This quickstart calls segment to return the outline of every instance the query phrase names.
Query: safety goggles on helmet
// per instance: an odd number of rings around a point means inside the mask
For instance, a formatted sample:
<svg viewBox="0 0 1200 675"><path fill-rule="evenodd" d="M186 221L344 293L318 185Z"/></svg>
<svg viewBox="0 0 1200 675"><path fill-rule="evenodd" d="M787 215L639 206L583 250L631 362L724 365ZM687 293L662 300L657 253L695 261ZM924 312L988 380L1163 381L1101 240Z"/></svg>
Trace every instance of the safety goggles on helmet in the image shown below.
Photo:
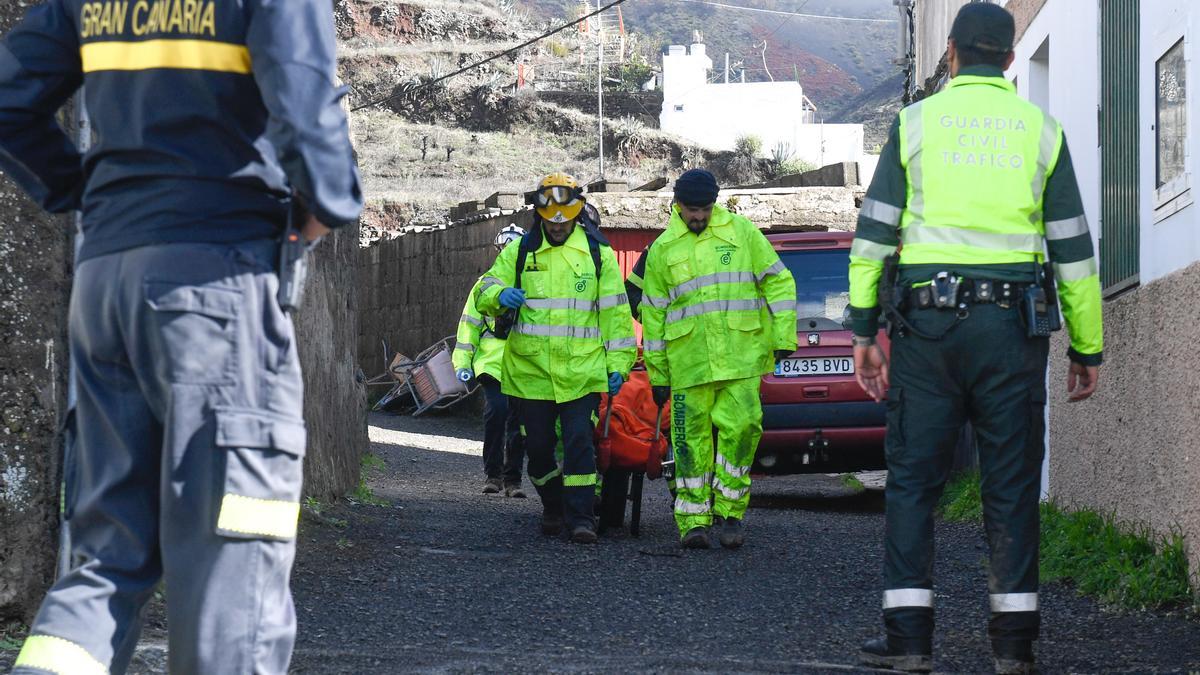
<svg viewBox="0 0 1200 675"><path fill-rule="evenodd" d="M548 186L526 193L526 202L542 210L552 205L571 206L583 199L583 188L567 186Z"/></svg>

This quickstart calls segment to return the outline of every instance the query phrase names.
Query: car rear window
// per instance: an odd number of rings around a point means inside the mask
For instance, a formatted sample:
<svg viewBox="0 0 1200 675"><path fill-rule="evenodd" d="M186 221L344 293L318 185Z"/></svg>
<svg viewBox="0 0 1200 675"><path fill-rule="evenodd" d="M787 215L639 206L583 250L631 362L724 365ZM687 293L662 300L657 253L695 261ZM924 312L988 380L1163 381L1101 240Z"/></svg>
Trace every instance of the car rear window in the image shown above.
<svg viewBox="0 0 1200 675"><path fill-rule="evenodd" d="M849 280L848 276L849 254L848 249L823 249L803 251L784 251L780 253L781 260L791 272L795 280L797 295L797 318L800 325L811 326L812 320L823 319L834 322L840 329L844 311L849 303ZM824 325L829 328L836 327Z"/></svg>

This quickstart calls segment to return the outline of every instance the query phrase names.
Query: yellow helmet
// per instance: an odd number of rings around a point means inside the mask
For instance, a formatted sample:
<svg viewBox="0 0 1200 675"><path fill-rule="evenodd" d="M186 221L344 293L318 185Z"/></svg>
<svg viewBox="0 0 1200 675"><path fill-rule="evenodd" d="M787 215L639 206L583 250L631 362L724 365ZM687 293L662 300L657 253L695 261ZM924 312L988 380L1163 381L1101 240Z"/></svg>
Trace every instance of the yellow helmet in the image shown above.
<svg viewBox="0 0 1200 675"><path fill-rule="evenodd" d="M558 223L571 221L578 217L584 205L583 190L574 177L558 171L545 177L540 182L537 190L527 194L527 202L534 205L538 214L545 220Z"/></svg>

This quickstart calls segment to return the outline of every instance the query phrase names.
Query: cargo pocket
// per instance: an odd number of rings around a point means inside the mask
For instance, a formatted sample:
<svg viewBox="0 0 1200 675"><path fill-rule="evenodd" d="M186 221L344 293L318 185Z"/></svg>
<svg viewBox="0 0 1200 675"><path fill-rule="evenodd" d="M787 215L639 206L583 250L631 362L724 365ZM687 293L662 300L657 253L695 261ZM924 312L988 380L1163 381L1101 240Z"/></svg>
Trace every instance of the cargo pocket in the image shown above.
<svg viewBox="0 0 1200 675"><path fill-rule="evenodd" d="M185 285L168 281L146 281L144 288L147 305L153 310L163 358L169 382L183 384L230 384L235 380L237 349L237 321L243 298L240 289L208 286Z"/></svg>
<svg viewBox="0 0 1200 675"><path fill-rule="evenodd" d="M695 321L695 317L686 317L666 324L664 328L664 339L670 341L682 337L691 333L694 329Z"/></svg>
<svg viewBox="0 0 1200 675"><path fill-rule="evenodd" d="M901 387L893 386L887 391L885 403L886 407L886 420L885 453L887 459L898 458L902 455L905 445L903 421L904 405L904 393Z"/></svg>
<svg viewBox="0 0 1200 675"><path fill-rule="evenodd" d="M1045 456L1046 406L1046 392L1040 383L1031 390L1029 402L1029 436L1026 441L1026 455L1031 462L1040 465Z"/></svg>
<svg viewBox="0 0 1200 675"><path fill-rule="evenodd" d="M302 420L258 410L231 408L216 408L216 447L224 456L224 479L216 530L217 535L233 538L288 541L295 538L299 512L303 473L302 461L305 453L306 431Z"/></svg>
<svg viewBox="0 0 1200 675"><path fill-rule="evenodd" d="M676 255L667 257L668 275L673 285L678 285L690 280L694 277L690 261L690 255L687 251Z"/></svg>
<svg viewBox="0 0 1200 675"><path fill-rule="evenodd" d="M745 332L754 332L760 330L762 326L761 316L757 312L739 311L728 312L727 325L732 329Z"/></svg>
<svg viewBox="0 0 1200 675"><path fill-rule="evenodd" d="M533 356L541 353L543 344L546 338L527 335L513 331L507 340L507 346L512 348L515 354L525 356Z"/></svg>

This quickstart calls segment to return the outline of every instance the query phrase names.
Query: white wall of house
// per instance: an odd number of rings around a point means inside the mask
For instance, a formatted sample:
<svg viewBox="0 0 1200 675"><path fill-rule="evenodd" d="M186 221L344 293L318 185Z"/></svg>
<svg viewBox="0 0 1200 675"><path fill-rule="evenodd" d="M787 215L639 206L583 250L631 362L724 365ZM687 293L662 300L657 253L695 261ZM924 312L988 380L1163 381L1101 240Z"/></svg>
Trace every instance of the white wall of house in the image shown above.
<svg viewBox="0 0 1200 675"><path fill-rule="evenodd" d="M863 129L861 124L805 124L803 87L798 82L707 83L712 64L703 44L694 44L689 47L671 46L663 57L663 106L660 116L660 128L712 149L732 150L738 137L752 134L762 140L762 156L769 157L778 144L785 144L794 156L817 166L846 161L859 161L863 154Z"/></svg>
<svg viewBox="0 0 1200 675"><path fill-rule="evenodd" d="M1200 134L1195 133L1200 122L1200 93L1195 85L1198 76L1194 67L1200 54L1197 29L1200 25L1200 5L1193 0L1141 0L1140 15L1141 22L1139 72L1139 114L1142 137L1139 142L1141 209L1140 283L1144 284L1169 274L1200 260L1200 207L1194 204L1192 184L1200 174ZM1186 156L1184 173L1175 180L1159 187L1157 167L1157 84L1156 73L1158 60L1181 39L1187 64Z"/></svg>
<svg viewBox="0 0 1200 675"><path fill-rule="evenodd" d="M1098 144L1099 58L1098 12L1096 3L1076 0L1048 0L1014 48L1014 63L1005 75L1016 83L1019 95L1034 103L1057 119L1064 129L1094 243L1097 251L1100 229L1100 160ZM1049 497L1050 454L1048 450L1043 463L1042 482L1042 498ZM1047 386L1053 386L1063 380L1060 373L1047 373ZM1050 425L1046 424L1046 448L1050 447Z"/></svg>

